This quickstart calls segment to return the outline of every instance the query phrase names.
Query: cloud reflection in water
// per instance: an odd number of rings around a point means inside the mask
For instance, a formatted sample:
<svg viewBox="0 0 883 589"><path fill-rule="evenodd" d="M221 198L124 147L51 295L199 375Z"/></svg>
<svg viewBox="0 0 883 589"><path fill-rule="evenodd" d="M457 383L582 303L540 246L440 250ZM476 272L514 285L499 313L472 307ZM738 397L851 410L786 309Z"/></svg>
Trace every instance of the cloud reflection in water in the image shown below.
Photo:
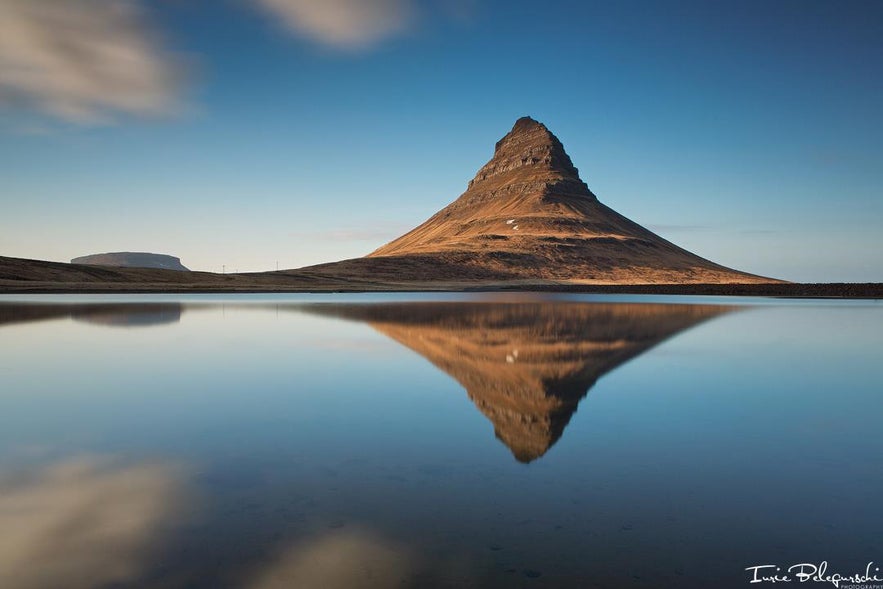
<svg viewBox="0 0 883 589"><path fill-rule="evenodd" d="M52 587L83 589L135 580L146 570L156 555L169 529L188 513L191 497L180 468L158 463L122 465L103 458L81 457L43 467L25 476L0 475L0 587L7 589L34 589Z"/></svg>

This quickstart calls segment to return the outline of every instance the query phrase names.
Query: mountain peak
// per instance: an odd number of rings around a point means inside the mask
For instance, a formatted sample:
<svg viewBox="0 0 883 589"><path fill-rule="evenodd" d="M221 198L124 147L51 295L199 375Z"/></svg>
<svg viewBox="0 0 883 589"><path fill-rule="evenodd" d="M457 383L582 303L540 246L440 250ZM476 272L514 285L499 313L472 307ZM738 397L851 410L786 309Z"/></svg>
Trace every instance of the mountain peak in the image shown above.
<svg viewBox="0 0 883 589"><path fill-rule="evenodd" d="M529 116L523 116L518 119L512 129L511 133L528 131L538 127L548 131L548 130L543 124Z"/></svg>
<svg viewBox="0 0 883 589"><path fill-rule="evenodd" d="M516 121L511 131L496 143L493 158L479 170L475 177L469 184L470 188L489 179L495 178L499 181L510 181L519 177L549 180L558 179L579 180L579 174L558 138L543 124L528 116L523 116Z"/></svg>

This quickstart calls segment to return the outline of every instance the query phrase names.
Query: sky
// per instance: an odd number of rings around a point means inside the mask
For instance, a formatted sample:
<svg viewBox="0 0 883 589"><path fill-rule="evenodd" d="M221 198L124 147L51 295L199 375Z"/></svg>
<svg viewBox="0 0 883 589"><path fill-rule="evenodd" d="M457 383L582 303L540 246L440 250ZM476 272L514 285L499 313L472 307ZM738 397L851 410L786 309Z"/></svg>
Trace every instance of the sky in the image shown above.
<svg viewBox="0 0 883 589"><path fill-rule="evenodd" d="M883 2L789 0L644 2L437 0L0 0L0 255L61 261L107 251L145 251L177 255L190 269L235 272L292 268L364 255L425 220L460 194L519 116L530 115L558 135L587 184L602 202L686 249L724 265L767 276L806 282L882 282L883 266Z"/></svg>

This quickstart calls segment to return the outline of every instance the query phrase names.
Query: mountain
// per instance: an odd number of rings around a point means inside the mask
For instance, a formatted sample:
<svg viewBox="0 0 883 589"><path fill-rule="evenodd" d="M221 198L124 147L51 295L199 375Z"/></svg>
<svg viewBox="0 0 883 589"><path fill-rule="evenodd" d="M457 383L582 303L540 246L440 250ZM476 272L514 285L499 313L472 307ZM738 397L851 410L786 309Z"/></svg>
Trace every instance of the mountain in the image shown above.
<svg viewBox="0 0 883 589"><path fill-rule="evenodd" d="M544 455L560 438L580 402L601 376L676 334L710 319L733 311L735 307L703 305L566 303L558 302L520 302L512 303L397 303L302 305L300 311L369 323L373 328L424 357L459 383L475 405L493 424L496 437L507 446L518 461L530 462Z"/></svg>
<svg viewBox="0 0 883 589"><path fill-rule="evenodd" d="M95 254L75 258L70 261L74 264L132 268L146 268L182 271L189 271L189 269L182 265L178 257L162 254L139 252L115 252L111 253Z"/></svg>
<svg viewBox="0 0 883 589"><path fill-rule="evenodd" d="M562 144L544 124L523 116L497 144L492 159L480 169L461 196L413 230L372 252L361 265L380 269L415 261L435 272L441 272L443 278L532 279L603 283L745 283L778 282L721 266L682 249L602 204L582 180Z"/></svg>

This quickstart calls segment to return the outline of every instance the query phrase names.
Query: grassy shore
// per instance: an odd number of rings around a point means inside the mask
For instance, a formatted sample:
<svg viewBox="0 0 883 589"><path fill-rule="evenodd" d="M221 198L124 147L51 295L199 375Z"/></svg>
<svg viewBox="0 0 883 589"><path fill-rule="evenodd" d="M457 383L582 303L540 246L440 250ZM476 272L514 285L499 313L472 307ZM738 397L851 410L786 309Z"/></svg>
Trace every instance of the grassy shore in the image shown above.
<svg viewBox="0 0 883 589"><path fill-rule="evenodd" d="M4 257L0 257L0 294L175 293L320 293L343 292L444 292L511 291L617 294L743 296L816 298L883 299L883 283L825 283L681 284L610 284L539 280L493 280L473 278L467 280L439 279L407 279L408 274L398 276L351 272L334 273L326 266L266 273L222 274L165 270L88 266Z"/></svg>

